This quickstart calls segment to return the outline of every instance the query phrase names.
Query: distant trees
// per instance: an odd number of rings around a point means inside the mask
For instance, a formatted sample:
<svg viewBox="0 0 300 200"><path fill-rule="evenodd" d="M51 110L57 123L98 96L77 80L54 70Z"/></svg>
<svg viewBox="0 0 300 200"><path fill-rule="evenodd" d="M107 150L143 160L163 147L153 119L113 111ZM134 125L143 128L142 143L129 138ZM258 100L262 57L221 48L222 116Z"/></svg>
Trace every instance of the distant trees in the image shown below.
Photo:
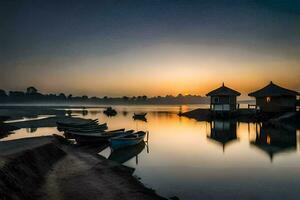
<svg viewBox="0 0 300 200"><path fill-rule="evenodd" d="M7 95L5 91L1 89L0 90L0 97L7 97Z"/></svg>
<svg viewBox="0 0 300 200"><path fill-rule="evenodd" d="M65 94L64 93L60 93L59 95L59 99L65 101L67 98Z"/></svg>
<svg viewBox="0 0 300 200"><path fill-rule="evenodd" d="M125 101L128 101L129 99L129 97L125 96L124 96L121 98Z"/></svg>
<svg viewBox="0 0 300 200"><path fill-rule="evenodd" d="M0 90L0 102L5 102L6 101L8 96L7 95L5 91L1 89Z"/></svg>
<svg viewBox="0 0 300 200"><path fill-rule="evenodd" d="M194 104L208 102L207 98L196 95L185 95L179 94L176 96L171 95L167 95L164 97L160 96L152 97L148 97L145 95L128 97L130 96L116 97L112 97L104 96L103 98L93 97L88 97L87 95L79 96L74 96L70 93L67 97L64 93L56 94L45 94L39 93L37 88L32 86L27 88L25 92L21 91L8 91L8 95L6 91L0 89L0 102L3 103L7 102L8 103L67 103L77 104L76 103L82 104L86 103L91 104Z"/></svg>
<svg viewBox="0 0 300 200"><path fill-rule="evenodd" d="M26 90L26 93L29 94L36 94L38 91L35 87L31 86L32 87L28 87Z"/></svg>

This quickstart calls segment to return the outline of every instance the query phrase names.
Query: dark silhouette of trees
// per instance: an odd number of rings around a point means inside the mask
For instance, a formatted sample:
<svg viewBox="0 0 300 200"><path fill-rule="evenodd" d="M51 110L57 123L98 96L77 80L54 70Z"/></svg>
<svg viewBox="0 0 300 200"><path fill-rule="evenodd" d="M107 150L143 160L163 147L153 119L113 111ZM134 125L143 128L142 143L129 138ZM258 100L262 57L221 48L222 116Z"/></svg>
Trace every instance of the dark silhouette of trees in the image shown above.
<svg viewBox="0 0 300 200"><path fill-rule="evenodd" d="M1 89L0 90L0 97L7 97L7 95L5 91Z"/></svg>
<svg viewBox="0 0 300 200"><path fill-rule="evenodd" d="M120 97L114 97L114 98L106 96L102 98L96 97L88 97L87 95L79 96L74 96L70 93L67 97L64 93L56 94L45 94L39 93L35 87L27 87L26 92L20 91L11 91L7 94L4 90L0 90L0 102L3 103L57 103L88 104L193 104L204 103L208 102L208 98L195 95L186 95L178 94L177 96L167 95L164 97L160 96L152 97L147 97L146 95L140 96L134 96L130 97L126 96Z"/></svg>
<svg viewBox="0 0 300 200"><path fill-rule="evenodd" d="M31 86L32 87L28 87L26 90L26 93L29 94L36 94L38 91L35 87Z"/></svg>
<svg viewBox="0 0 300 200"><path fill-rule="evenodd" d="M58 99L65 101L67 98L65 94L64 93L60 93L58 97L60 98Z"/></svg>
<svg viewBox="0 0 300 200"><path fill-rule="evenodd" d="M125 96L124 96L121 98L125 101L128 101L129 99L129 97Z"/></svg>

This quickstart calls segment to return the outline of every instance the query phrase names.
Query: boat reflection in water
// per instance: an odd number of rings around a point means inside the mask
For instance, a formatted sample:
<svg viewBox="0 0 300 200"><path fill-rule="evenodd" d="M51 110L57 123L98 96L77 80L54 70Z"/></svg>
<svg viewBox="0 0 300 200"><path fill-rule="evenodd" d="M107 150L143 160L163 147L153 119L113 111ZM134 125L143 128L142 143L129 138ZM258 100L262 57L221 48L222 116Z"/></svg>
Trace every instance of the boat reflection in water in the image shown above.
<svg viewBox="0 0 300 200"><path fill-rule="evenodd" d="M136 164L138 164L138 154L140 154L143 150L147 144L143 141L138 144L133 146L129 146L125 148L114 150L112 152L108 158L110 160L111 160L115 161L119 163L123 163L129 160L134 157L136 157Z"/></svg>
<svg viewBox="0 0 300 200"><path fill-rule="evenodd" d="M257 124L256 129L256 136L255 140L250 142L253 145L260 149L264 152L267 153L272 163L274 156L280 153L285 152L296 151L297 147L297 131L290 128L288 128L280 127L280 128L262 123L263 124Z"/></svg>
<svg viewBox="0 0 300 200"><path fill-rule="evenodd" d="M237 140L236 127L236 122L230 121L223 121L219 120L218 122L217 120L215 121L210 122L210 133L208 133L207 138L212 140L213 141L214 141L221 145L223 149L223 151L225 151L225 147L232 142Z"/></svg>

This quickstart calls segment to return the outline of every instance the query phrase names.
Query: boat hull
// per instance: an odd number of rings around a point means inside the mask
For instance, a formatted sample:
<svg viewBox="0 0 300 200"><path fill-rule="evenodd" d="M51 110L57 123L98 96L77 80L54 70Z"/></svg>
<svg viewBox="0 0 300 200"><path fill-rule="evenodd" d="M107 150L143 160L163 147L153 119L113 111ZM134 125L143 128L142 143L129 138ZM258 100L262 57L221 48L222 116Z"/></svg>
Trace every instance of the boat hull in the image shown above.
<svg viewBox="0 0 300 200"><path fill-rule="evenodd" d="M72 133L73 137L78 144L90 144L101 143L108 142L108 140L114 137L122 136L122 135L126 136L127 135L132 134L133 130L131 132L131 130L129 131L125 131L127 132L122 131L116 132L112 132L108 134L100 134L102 133L96 134L92 134L94 135L88 134L73 134Z"/></svg>
<svg viewBox="0 0 300 200"><path fill-rule="evenodd" d="M146 134L144 134L136 138L127 138L129 139L125 138L113 138L108 141L110 141L110 145L112 149L117 149L124 148L130 146L136 145L143 141L145 137Z"/></svg>

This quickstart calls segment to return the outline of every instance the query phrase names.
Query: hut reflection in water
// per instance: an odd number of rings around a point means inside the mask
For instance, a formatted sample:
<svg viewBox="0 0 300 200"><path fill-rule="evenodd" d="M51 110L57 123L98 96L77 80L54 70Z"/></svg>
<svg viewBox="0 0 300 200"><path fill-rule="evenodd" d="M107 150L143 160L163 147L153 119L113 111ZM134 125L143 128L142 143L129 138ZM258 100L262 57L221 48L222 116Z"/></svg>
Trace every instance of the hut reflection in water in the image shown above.
<svg viewBox="0 0 300 200"><path fill-rule="evenodd" d="M217 120L215 121L210 122L210 134L207 135L207 139L208 138L222 145L223 151L225 151L225 147L230 143L238 139L237 137L236 130L236 122L232 121Z"/></svg>
<svg viewBox="0 0 300 200"><path fill-rule="evenodd" d="M273 161L275 155L276 155L283 152L292 151L296 151L297 147L297 137L296 128L295 130L282 127L279 128L271 125L268 125L263 123L261 124L257 124L256 133L256 137L254 141L251 141L251 144L257 147L266 153L267 153L270 158L271 161Z"/></svg>

